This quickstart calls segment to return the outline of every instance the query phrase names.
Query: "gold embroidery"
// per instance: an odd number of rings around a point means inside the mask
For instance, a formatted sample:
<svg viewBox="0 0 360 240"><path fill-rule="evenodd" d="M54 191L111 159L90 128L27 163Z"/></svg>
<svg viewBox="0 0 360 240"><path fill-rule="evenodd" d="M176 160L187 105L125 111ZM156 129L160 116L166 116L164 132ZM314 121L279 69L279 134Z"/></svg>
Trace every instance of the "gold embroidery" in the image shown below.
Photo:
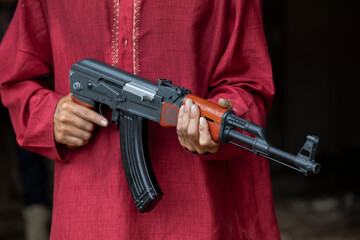
<svg viewBox="0 0 360 240"><path fill-rule="evenodd" d="M119 0L113 0L113 17L112 36L112 66L118 66L118 62L119 46L119 4Z"/></svg>
<svg viewBox="0 0 360 240"><path fill-rule="evenodd" d="M133 25L133 71L135 75L139 74L140 70L139 59L139 38L138 40L139 34L139 30L140 14L141 4L141 0L134 0L134 6Z"/></svg>

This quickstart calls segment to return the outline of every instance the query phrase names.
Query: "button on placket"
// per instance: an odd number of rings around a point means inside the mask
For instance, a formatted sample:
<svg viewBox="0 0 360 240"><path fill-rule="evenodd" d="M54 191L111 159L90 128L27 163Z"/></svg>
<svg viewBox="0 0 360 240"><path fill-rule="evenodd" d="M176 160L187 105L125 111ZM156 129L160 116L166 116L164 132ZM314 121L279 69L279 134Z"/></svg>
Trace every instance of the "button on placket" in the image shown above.
<svg viewBox="0 0 360 240"><path fill-rule="evenodd" d="M133 9L134 5L133 1L127 0L120 1L118 0L114 0L113 23L113 28L112 49L113 53L112 58L113 65L117 67L126 71L132 72L133 70L134 59L133 50Z"/></svg>

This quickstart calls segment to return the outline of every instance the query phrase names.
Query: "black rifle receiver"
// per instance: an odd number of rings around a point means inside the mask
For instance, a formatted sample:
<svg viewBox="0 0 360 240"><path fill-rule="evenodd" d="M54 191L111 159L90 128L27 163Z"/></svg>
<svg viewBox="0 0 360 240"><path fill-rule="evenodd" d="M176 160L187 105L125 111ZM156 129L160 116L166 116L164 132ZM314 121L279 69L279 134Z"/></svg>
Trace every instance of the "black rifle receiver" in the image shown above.
<svg viewBox="0 0 360 240"><path fill-rule="evenodd" d="M171 81L159 79L158 84L92 59L85 59L73 65L70 71L70 86L74 101L90 108L96 106L101 115L101 105L107 105L112 111L111 122L116 122L120 132L121 152L125 174L132 196L139 212L147 212L152 210L161 199L163 195L154 173L149 155L147 140L147 120L158 122L162 127L176 127L178 110L187 98L191 98L199 107L201 116L205 117L208 121L212 138L217 142L230 143L272 160L308 175L310 173L319 173L320 165L315 160L315 153L319 138L315 136L308 136L306 142L297 155L291 154L271 146L266 140L264 128L251 122L238 117L232 112L193 94L187 89L173 85ZM238 131L239 130L255 135L255 137L248 136Z"/></svg>

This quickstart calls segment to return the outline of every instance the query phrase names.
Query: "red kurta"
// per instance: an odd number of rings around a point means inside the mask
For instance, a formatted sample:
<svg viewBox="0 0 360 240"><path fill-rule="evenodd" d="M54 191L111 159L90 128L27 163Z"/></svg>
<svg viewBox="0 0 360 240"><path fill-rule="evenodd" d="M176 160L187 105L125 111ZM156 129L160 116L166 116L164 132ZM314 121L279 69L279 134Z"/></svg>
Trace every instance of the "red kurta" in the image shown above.
<svg viewBox="0 0 360 240"><path fill-rule="evenodd" d="M139 214L132 199L124 174L120 153L119 133L114 125L99 129L88 145L82 149L70 151L54 144L53 127L53 115L58 100L69 92L69 70L72 64L85 58L94 58L155 81L159 78L169 78L177 85L191 89L193 93L216 102L220 97L233 100L236 114L251 121L263 125L274 93L270 63L262 27L261 6L260 0L207 1L203 0L156 0L150 1L84 0L70 1L20 0L13 20L0 48L1 96L4 105L9 108L19 145L55 160L54 206L51 235L52 239L262 239L279 239L277 222L274 215L271 185L267 161L241 149L229 145L223 145L218 153L204 156L196 155L185 151L178 142L175 129L163 129L156 123L150 123L149 133L152 162L159 183L164 193L163 199L151 213ZM40 81L35 80L44 73L54 73L55 91L50 90Z"/></svg>

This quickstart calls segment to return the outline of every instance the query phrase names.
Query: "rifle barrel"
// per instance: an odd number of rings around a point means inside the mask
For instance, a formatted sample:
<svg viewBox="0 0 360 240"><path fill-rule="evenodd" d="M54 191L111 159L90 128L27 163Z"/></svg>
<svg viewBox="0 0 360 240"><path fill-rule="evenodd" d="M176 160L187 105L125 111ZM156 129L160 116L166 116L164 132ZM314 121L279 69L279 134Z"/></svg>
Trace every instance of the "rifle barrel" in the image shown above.
<svg viewBox="0 0 360 240"><path fill-rule="evenodd" d="M309 171L316 174L320 172L320 164L314 161L308 160L306 155L304 158L302 154L295 155L274 147L269 144L265 140L258 137L254 138L250 136L246 135L235 130L229 130L227 133L227 139L232 143L234 143L230 141L235 141L239 143L243 144L248 147L243 147L243 148L252 152L257 155L260 155L269 159L276 161L285 165L289 164L298 167L295 169L302 172L307 175Z"/></svg>

